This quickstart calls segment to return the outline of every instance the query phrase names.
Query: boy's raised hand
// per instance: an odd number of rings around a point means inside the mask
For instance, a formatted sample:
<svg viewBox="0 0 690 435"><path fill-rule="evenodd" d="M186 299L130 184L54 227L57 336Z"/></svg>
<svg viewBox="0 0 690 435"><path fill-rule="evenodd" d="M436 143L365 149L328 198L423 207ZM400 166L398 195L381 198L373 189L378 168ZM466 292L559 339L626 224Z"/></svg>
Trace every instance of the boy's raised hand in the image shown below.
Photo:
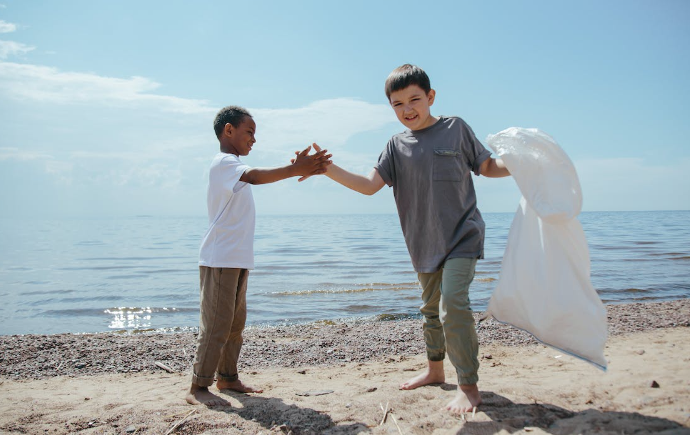
<svg viewBox="0 0 690 435"><path fill-rule="evenodd" d="M302 182L308 178L312 175L317 175L326 173L328 169L327 168L328 165L332 164L332 160L328 160L332 156L332 154L324 155L328 151L325 149L323 149L315 143L313 144L302 151L295 151L296 158L291 159L291 163L295 164L297 159L301 156L307 156L312 147L313 147L316 153L308 157L315 157L319 155L324 156L320 159L327 159L327 163L324 167L323 171L301 176L298 180L298 182Z"/></svg>
<svg viewBox="0 0 690 435"><path fill-rule="evenodd" d="M332 164L332 160L329 160L332 155L327 153L327 149L322 149L315 144L313 145L316 152L310 156L309 153L313 146L309 146L300 152L298 151L295 152L296 156L291 162L295 168L298 175L302 175L298 181L302 181L311 176L326 173L328 165Z"/></svg>

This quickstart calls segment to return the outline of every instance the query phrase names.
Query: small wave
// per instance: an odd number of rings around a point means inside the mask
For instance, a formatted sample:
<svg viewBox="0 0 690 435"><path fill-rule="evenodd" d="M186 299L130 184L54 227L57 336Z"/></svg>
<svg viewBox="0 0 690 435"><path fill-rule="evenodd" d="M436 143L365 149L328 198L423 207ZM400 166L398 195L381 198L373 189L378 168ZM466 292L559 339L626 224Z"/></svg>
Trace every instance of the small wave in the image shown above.
<svg viewBox="0 0 690 435"><path fill-rule="evenodd" d="M386 287L397 288L401 286L417 286L420 284L416 281L411 282L391 283L380 282L362 283L354 284L355 286L368 287ZM339 283L323 282L318 284L319 286L324 287L339 287Z"/></svg>
<svg viewBox="0 0 690 435"><path fill-rule="evenodd" d="M20 294L23 296L44 295L52 295L69 294L74 293L77 291L70 289L65 289L61 290L52 290L38 291L24 292Z"/></svg>
<svg viewBox="0 0 690 435"><path fill-rule="evenodd" d="M405 290L416 289L418 285L416 282L410 285L400 284L387 284L379 286L373 284L369 286L358 288L346 288L324 289L289 291L275 292L269 294L279 296L300 296L318 294L340 294L357 293L378 291L397 290Z"/></svg>
<svg viewBox="0 0 690 435"><path fill-rule="evenodd" d="M107 266L97 266L75 267L77 266L58 268L57 270L69 271L92 270L121 270L138 268L140 266L126 265L111 265Z"/></svg>
<svg viewBox="0 0 690 435"><path fill-rule="evenodd" d="M135 313L147 313L151 314L168 313L174 313L191 312L198 311L198 308L187 308L165 307L112 307L101 311L102 312L108 314Z"/></svg>
<svg viewBox="0 0 690 435"><path fill-rule="evenodd" d="M420 316L415 314L403 313L389 313L391 314L385 313L387 314L380 314L375 316L375 320L380 321L390 321L410 319L418 318Z"/></svg>
<svg viewBox="0 0 690 435"><path fill-rule="evenodd" d="M155 274L174 274L185 273L189 273L189 269L155 269L151 270L145 270L141 272L144 274L150 275Z"/></svg>
<svg viewBox="0 0 690 435"><path fill-rule="evenodd" d="M181 256L158 256L136 257L125 256L121 257L90 257L76 258L77 261L150 261L188 258L187 256Z"/></svg>
<svg viewBox="0 0 690 435"><path fill-rule="evenodd" d="M74 244L77 246L97 246L105 244L101 241L81 241Z"/></svg>
<svg viewBox="0 0 690 435"><path fill-rule="evenodd" d="M110 280L134 279L139 279L145 276L146 275L140 274L131 274L127 275L113 275L105 277L105 279Z"/></svg>

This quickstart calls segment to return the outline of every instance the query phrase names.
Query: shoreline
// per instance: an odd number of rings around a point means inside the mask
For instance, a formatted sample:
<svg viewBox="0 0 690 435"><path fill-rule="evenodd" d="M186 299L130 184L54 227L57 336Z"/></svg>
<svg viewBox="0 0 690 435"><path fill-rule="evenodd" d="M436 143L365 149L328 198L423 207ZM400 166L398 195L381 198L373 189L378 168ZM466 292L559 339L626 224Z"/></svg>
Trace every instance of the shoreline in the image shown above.
<svg viewBox="0 0 690 435"><path fill-rule="evenodd" d="M159 332L132 334L112 332L90 334L16 335L0 336L0 377L10 379L40 379L57 376L85 376L118 373L161 372L158 361L176 372L189 372L193 361L196 336L195 332ZM244 342L239 367L240 372L271 367L329 366L352 362L367 362L377 358L411 356L425 353L420 319L381 320L358 320L346 322L325 321L303 324L276 326L249 327L244 333ZM690 326L690 299L679 299L674 301L607 305L609 336L666 328ZM477 329L480 347L490 344L513 346L538 345L537 340L527 333L489 319L480 323ZM482 313L475 313L476 321Z"/></svg>

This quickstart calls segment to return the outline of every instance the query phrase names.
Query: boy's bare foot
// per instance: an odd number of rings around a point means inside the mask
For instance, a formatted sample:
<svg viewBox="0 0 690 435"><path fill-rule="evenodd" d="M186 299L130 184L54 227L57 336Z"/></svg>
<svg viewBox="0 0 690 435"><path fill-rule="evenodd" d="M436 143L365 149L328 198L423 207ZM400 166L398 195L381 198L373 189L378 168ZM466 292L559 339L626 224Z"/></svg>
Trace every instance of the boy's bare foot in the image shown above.
<svg viewBox="0 0 690 435"><path fill-rule="evenodd" d="M443 361L428 361L428 367L424 372L400 384L399 388L403 390L409 390L417 388L421 386L432 384L443 383L445 382L445 375L443 367Z"/></svg>
<svg viewBox="0 0 690 435"><path fill-rule="evenodd" d="M472 384L470 385L459 385L458 391L455 398L446 405L446 409L452 413L457 414L471 411L482 403L477 384Z"/></svg>
<svg viewBox="0 0 690 435"><path fill-rule="evenodd" d="M243 393L260 393L264 391L244 384L238 379L238 380L230 382L231 381L216 380L216 387L220 390L230 389L231 390Z"/></svg>
<svg viewBox="0 0 690 435"><path fill-rule="evenodd" d="M190 404L195 405L199 405L203 404L209 407L222 406L231 406L228 401L210 392L207 387L200 387L193 384L185 399Z"/></svg>

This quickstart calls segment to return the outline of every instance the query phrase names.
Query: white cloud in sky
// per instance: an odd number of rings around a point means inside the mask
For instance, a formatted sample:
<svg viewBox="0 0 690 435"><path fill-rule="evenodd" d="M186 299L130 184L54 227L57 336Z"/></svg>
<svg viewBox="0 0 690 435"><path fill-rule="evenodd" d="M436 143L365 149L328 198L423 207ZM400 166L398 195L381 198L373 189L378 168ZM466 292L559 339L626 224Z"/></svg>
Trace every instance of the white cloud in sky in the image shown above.
<svg viewBox="0 0 690 435"><path fill-rule="evenodd" d="M63 120L53 118L55 129L42 132L51 137L50 149L35 149L37 143L33 141L22 143L22 134L15 131L11 144L0 141L0 160L18 167L38 158L46 160L30 170L41 170L57 185L73 188L127 192L138 189L154 192L157 188L169 193L194 187L203 189L206 183L205 172L218 144L212 130L212 120L220 106L215 107L205 100L153 94L161 85L146 77L117 78L82 72L64 71L48 66L0 61L0 97L6 96L6 107L12 107L13 101L21 101L24 106L40 110L47 105L70 107ZM382 145L370 154L364 155L345 149L346 142L355 135L380 128L396 120L388 106L350 98L336 98L317 101L302 107L277 109L265 108L249 108L257 122L259 146L246 160L251 166L273 166L287 164L293 152L316 141L333 151L338 148L338 162L352 170L366 172L371 168ZM109 122L115 119L128 128L112 131ZM90 139L106 128L111 133L95 142ZM155 113L168 113L160 122L150 116ZM69 123L76 119L83 120L78 127ZM81 134L68 134L75 128L80 128ZM102 110L105 116L97 115Z"/></svg>
<svg viewBox="0 0 690 435"><path fill-rule="evenodd" d="M337 148L342 146L355 134L380 128L385 125L395 120L391 110L387 105L379 104L372 104L361 100L345 98L338 98L313 102L305 107L285 109L256 109L250 110L257 123L257 138L262 139L267 148L283 148L281 144L298 145L308 145L315 142L330 148Z"/></svg>
<svg viewBox="0 0 690 435"><path fill-rule="evenodd" d="M62 184L71 184L73 180L74 163L66 161L47 160L45 163L45 167L46 173L52 176L57 181Z"/></svg>
<svg viewBox="0 0 690 435"><path fill-rule="evenodd" d="M35 49L35 47L13 41L0 40L0 59L6 59L10 56L27 53Z"/></svg>
<svg viewBox="0 0 690 435"><path fill-rule="evenodd" d="M92 73L64 72L52 67L8 62L0 62L0 92L18 100L67 104L82 103L103 104L123 106L155 106L164 111L187 114L212 113L214 109L209 106L207 101L181 98L172 96L158 95L151 93L161 85L144 77L133 77L126 79L101 76Z"/></svg>
<svg viewBox="0 0 690 435"><path fill-rule="evenodd" d="M21 150L15 147L0 147L0 161L9 160L27 161L39 159L53 159L53 156L42 152Z"/></svg>
<svg viewBox="0 0 690 435"><path fill-rule="evenodd" d="M17 27L15 24L6 22L7 21L1 20L0 21L0 33L10 33L16 31Z"/></svg>

